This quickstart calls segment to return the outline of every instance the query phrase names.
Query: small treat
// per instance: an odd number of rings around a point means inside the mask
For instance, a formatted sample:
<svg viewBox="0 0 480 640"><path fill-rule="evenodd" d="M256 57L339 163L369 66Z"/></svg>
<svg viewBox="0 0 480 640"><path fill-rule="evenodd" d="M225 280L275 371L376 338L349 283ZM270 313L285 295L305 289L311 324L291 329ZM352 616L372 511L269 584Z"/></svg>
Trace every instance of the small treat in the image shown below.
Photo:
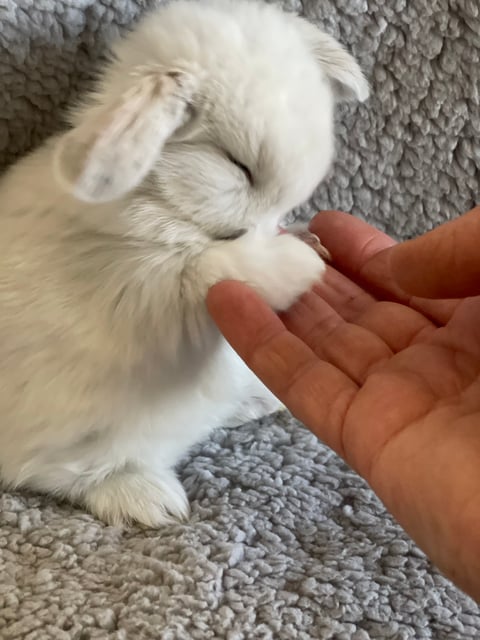
<svg viewBox="0 0 480 640"><path fill-rule="evenodd" d="M294 235L314 249L321 258L327 262L331 262L332 258L330 253L326 247L321 242L318 236L311 232L305 224L293 224L286 227L279 227L279 233L289 233Z"/></svg>

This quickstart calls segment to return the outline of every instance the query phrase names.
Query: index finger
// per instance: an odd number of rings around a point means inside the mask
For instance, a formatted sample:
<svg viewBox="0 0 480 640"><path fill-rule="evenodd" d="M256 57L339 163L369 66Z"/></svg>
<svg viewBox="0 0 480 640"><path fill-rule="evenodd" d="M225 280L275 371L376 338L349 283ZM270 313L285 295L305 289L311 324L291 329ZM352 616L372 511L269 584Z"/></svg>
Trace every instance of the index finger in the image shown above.
<svg viewBox="0 0 480 640"><path fill-rule="evenodd" d="M349 270L352 274L360 272L364 265L374 256L384 250L397 244L395 240L367 223L349 214L339 211L323 211L315 216L310 223L310 230L319 237L331 254L334 262Z"/></svg>
<svg viewBox="0 0 480 640"><path fill-rule="evenodd" d="M409 295L402 289L394 276L391 265L391 256L400 245L388 236L365 222L346 213L337 211L324 211L314 217L310 225L310 230L318 236L331 253L334 265L343 273L366 289L378 299L399 302L419 311L437 323L443 324L447 322L458 305L454 300L430 300Z"/></svg>
<svg viewBox="0 0 480 640"><path fill-rule="evenodd" d="M329 446L343 457L342 430L343 418L358 388L354 382L337 368L318 358L308 346L287 330L279 318L258 295L245 285L238 282L224 281L211 288L207 298L208 311L226 339L247 365L293 414Z"/></svg>

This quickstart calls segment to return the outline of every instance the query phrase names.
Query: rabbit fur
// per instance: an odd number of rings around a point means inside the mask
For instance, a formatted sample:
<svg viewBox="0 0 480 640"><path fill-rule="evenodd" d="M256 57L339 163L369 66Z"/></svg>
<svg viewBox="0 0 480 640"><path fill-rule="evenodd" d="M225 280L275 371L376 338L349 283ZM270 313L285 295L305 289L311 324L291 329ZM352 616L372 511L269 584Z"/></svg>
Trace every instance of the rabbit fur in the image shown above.
<svg viewBox="0 0 480 640"><path fill-rule="evenodd" d="M282 12L278 7L251 0L178 0L153 12L113 46L111 60L101 70L94 90L71 111L68 128L12 167L0 180L2 231L0 235L0 475L4 485L53 494L81 505L111 524L135 521L152 528L188 515L188 500L173 468L190 447L217 427L239 424L276 410L281 404L248 369L220 335L207 314L205 299L209 287L223 279L238 279L251 285L275 310L285 310L323 274L324 264L312 249L291 234L277 234L279 224L290 210L306 200L330 169L334 153L333 121L335 102L345 99L365 100L369 87L357 63L335 40L297 16Z"/></svg>

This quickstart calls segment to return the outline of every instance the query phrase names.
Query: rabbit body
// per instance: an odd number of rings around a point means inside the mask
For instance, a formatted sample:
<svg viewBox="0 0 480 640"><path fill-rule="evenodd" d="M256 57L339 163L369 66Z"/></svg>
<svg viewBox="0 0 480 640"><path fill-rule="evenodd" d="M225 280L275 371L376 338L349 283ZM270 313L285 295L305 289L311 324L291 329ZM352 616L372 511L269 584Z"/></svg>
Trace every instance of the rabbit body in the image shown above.
<svg viewBox="0 0 480 640"><path fill-rule="evenodd" d="M306 200L331 167L334 149L333 116L335 101L347 97L364 100L369 90L356 62L331 38L296 16L286 14L273 6L247 0L179 0L151 14L114 46L112 60L101 73L97 86L72 113L70 127L11 168L0 181L2 231L0 235L0 476L7 485L51 493L82 504L103 520L116 524L134 520L151 527L188 515L188 501L173 468L187 449L218 426L239 424L278 409L279 403L224 341L209 318L204 301L209 287L224 278L246 281L276 310L286 309L322 275L325 265L312 249L292 235L277 233L278 224L292 208Z"/></svg>

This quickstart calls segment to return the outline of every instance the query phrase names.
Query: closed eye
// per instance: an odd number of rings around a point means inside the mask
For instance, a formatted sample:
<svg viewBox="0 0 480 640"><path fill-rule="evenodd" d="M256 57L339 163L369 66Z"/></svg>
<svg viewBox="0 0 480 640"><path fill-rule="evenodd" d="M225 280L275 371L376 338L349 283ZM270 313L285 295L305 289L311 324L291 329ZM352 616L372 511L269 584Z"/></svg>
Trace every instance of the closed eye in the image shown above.
<svg viewBox="0 0 480 640"><path fill-rule="evenodd" d="M238 160L228 152L226 152L226 156L228 160L243 172L251 186L254 184L254 181L252 173L249 168Z"/></svg>

